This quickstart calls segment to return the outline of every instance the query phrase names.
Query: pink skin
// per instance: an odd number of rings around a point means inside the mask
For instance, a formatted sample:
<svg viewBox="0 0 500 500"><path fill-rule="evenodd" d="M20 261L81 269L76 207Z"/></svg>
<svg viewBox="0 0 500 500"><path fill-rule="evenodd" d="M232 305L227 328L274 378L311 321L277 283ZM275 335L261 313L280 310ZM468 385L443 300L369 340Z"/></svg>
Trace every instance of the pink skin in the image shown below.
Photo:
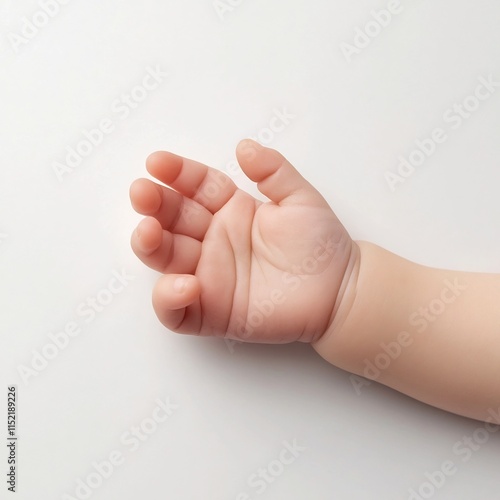
<svg viewBox="0 0 500 500"><path fill-rule="evenodd" d="M246 139L237 146L237 158L244 172L270 201L263 204L241 190L224 174L200 163L165 152L154 153L147 159L147 168L150 174L168 187L145 179L136 180L131 187L131 201L136 211L147 216L132 235L132 249L145 264L162 273L153 292L153 304L160 321L171 330L183 333L220 336L253 342L280 343L298 341L309 342L322 357L334 365L356 374L369 377L426 403L476 419L500 424L500 356L498 328L500 321L500 275L435 269L413 263L368 242L353 242L324 199L280 153ZM411 318L427 304L440 303L441 314L416 330Z"/></svg>
<svg viewBox="0 0 500 500"><path fill-rule="evenodd" d="M270 201L264 204L238 188L228 176L203 164L166 152L155 152L146 161L147 171L161 183L139 178L131 185L130 194L133 209L145 216L132 235L131 244L135 253L147 266L162 273L153 292L153 304L159 320L172 331L198 335L211 335L254 342L276 343L317 341L332 323L347 273L348 264L355 245L325 200L280 153L246 139L237 146L237 159L244 172Z"/></svg>

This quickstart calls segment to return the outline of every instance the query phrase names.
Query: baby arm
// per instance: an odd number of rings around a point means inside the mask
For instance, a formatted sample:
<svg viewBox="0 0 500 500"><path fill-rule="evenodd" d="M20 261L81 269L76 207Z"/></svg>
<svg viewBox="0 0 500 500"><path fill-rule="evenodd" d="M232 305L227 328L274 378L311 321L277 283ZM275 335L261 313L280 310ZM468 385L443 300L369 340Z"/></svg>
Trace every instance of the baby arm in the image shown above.
<svg viewBox="0 0 500 500"><path fill-rule="evenodd" d="M201 163L166 152L156 152L147 159L147 169L160 183L145 179L136 180L131 187L131 201L135 210L146 217L133 233L131 242L134 252L148 266L162 273L153 291L153 304L158 318L168 329L180 333L215 336L252 342L281 343L298 341L310 343L321 356L332 364L355 374L371 378L424 402L468 417L500 423L500 275L479 274L433 269L410 262L372 244L353 241L320 193L279 153L246 139L238 145L236 154L243 171L270 201L262 202L239 189L228 176Z"/></svg>
<svg viewBox="0 0 500 500"><path fill-rule="evenodd" d="M319 354L329 362L350 372L373 379L428 404L468 417L500 424L500 275L462 272L437 269L415 264L370 243L358 242L359 251L353 271L348 280L340 307L329 329L313 346Z"/></svg>

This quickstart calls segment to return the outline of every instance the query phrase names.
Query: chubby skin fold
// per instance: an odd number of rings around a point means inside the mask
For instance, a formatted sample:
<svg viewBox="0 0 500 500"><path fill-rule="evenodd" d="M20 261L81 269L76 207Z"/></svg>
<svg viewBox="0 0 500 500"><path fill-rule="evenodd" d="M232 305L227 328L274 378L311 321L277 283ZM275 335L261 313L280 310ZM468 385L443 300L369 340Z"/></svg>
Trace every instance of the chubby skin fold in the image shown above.
<svg viewBox="0 0 500 500"><path fill-rule="evenodd" d="M228 176L201 163L167 152L155 152L146 161L147 170L158 182L140 178L131 185L130 196L134 210L145 216L133 233L131 243L134 252L146 265L162 273L153 291L153 306L160 321L169 329L175 332L265 343L307 342L330 363L355 374L373 379L429 404L469 417L500 424L500 275L467 273L434 269L414 264L368 242L354 242L319 192L278 152L247 139L238 144L236 151L238 161L243 171L269 201L263 203L238 188Z"/></svg>

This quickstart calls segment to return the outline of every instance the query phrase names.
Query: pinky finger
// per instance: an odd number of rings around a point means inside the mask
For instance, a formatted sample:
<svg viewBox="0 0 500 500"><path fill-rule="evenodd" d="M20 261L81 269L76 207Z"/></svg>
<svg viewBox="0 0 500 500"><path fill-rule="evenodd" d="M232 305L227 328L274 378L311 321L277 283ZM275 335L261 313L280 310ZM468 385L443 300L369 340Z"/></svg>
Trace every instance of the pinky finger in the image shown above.
<svg viewBox="0 0 500 500"><path fill-rule="evenodd" d="M158 318L163 325L174 332L196 334L195 328L199 329L200 319L198 312L198 321L194 321L192 308L199 312L199 299L201 290L199 281L194 275L186 275L168 274L160 277L153 290L153 307Z"/></svg>

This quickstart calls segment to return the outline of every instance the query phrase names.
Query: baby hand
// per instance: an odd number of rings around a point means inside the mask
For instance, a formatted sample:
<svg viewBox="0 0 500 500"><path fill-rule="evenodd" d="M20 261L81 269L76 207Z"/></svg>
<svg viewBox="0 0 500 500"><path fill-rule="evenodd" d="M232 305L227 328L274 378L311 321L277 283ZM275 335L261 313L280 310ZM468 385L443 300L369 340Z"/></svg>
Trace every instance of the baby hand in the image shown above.
<svg viewBox="0 0 500 500"><path fill-rule="evenodd" d="M134 252L148 266L162 273L153 292L153 305L159 320L170 330L182 333L219 336L231 339L265 343L316 342L331 325L342 296L350 261L355 245L325 200L280 153L250 140L242 140L236 150L238 162L245 173L270 201L263 203L238 188L228 176L201 163L166 152L155 152L146 160L147 171L164 185L138 178L131 186L131 201L135 210L146 217L133 233L131 242Z"/></svg>

